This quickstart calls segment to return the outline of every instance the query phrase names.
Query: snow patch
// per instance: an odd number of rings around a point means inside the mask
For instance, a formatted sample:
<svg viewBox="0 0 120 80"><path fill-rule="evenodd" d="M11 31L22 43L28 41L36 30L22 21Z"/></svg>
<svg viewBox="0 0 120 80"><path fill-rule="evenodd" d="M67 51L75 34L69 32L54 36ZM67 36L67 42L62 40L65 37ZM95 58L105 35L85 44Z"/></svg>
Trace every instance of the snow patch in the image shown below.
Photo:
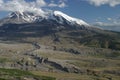
<svg viewBox="0 0 120 80"><path fill-rule="evenodd" d="M57 16L63 17L65 19L73 24L76 24L74 23L81 25L88 25L86 26L90 25L88 24L82 20L75 18L73 18L59 11L54 11L54 15ZM61 20L62 20L62 19L61 18Z"/></svg>

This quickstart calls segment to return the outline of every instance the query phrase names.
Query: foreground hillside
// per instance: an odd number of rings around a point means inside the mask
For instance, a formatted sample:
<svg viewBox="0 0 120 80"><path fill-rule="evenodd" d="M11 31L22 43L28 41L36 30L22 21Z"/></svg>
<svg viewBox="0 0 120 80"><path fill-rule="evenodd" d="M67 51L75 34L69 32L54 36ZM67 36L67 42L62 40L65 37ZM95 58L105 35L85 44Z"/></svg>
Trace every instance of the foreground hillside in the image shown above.
<svg viewBox="0 0 120 80"><path fill-rule="evenodd" d="M27 71L18 70L14 69L6 69L0 68L0 80L55 80L55 78L42 76L37 76Z"/></svg>
<svg viewBox="0 0 120 80"><path fill-rule="evenodd" d="M58 80L94 80L110 80L108 79L115 80L119 80L120 72L119 74L120 66L120 62L119 64L120 56L120 51L117 51L108 49L98 48L94 49L87 47L80 46L81 51L83 51L83 54L75 54L71 52L64 50L61 51L52 49L50 46L45 46L41 45L41 48L39 48L35 49L35 48L32 44L28 43L18 43L10 42L10 43L5 41L0 44L0 67L3 69L0 69L0 78L4 80L4 79L9 80L15 80L19 77L23 80L24 77L29 79L34 80L34 79L33 75L31 78L31 74L27 74L27 76L23 76L26 71L29 71L34 74L40 76L47 76L56 78ZM85 53L88 51L95 51L93 50L97 50L99 53ZM16 70L13 70L13 68L15 69L19 69L17 74ZM23 70L25 71L21 73L21 71L19 74L19 70ZM36 80L42 79L40 78L36 79L35 77ZM100 53L102 51L105 53ZM52 80L50 79L45 79L48 80ZM9 70L5 70L8 69L9 67ZM15 74L15 75L13 74L14 72ZM10 76L13 75L13 77ZM30 53L29 51L30 49Z"/></svg>

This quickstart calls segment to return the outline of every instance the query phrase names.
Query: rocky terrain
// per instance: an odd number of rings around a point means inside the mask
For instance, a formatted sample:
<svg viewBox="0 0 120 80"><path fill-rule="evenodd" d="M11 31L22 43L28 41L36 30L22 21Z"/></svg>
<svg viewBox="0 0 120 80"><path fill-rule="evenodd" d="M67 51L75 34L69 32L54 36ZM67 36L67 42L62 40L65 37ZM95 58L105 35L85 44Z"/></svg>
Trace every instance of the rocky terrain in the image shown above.
<svg viewBox="0 0 120 80"><path fill-rule="evenodd" d="M5 75L9 73L9 70L5 74L4 69L9 69L21 70L29 72L34 75L31 75L26 77L26 75L18 79L16 76L11 77L10 80L14 80L12 78L15 80L55 80L53 79L60 80L119 80L120 72L120 39L120 33L116 32L107 31L93 27L82 21L74 18L69 17L66 15L62 13L58 13L50 16L53 16L48 18L43 18L34 16L34 14L27 13L22 14L16 13L11 16L4 19L0 21L1 22L0 31L0 66L1 70L0 71L0 75L2 75L1 79L6 80L11 76ZM48 79L36 78L36 74L38 76L45 76L54 77L54 78ZM25 21L28 16L32 16L32 21L30 17L30 22ZM17 20L19 21L17 22L14 21ZM24 79L24 78L28 78L29 79ZM18 16L19 16L19 20L18 20ZM66 17L67 16L67 20Z"/></svg>

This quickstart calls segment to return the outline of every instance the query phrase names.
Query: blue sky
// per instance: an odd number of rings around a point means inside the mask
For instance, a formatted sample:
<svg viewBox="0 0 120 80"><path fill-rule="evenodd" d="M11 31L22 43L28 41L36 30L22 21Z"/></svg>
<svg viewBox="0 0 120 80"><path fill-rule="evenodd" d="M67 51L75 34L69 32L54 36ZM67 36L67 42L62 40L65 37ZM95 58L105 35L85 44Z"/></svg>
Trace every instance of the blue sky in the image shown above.
<svg viewBox="0 0 120 80"><path fill-rule="evenodd" d="M39 2L40 8L43 9L59 10L69 15L70 16L74 17L79 18L89 23L90 24L97 24L107 26L105 25L110 26L106 24L114 25L119 24L116 22L120 21L120 0L25 0L27 3L34 2ZM8 14L9 10L0 9L0 18L2 18ZM0 0L1 1L5 1L4 4L8 1L12 1L10 0ZM15 0L19 2L20 0L19 0ZM23 0L21 0L21 1L25 1Z"/></svg>

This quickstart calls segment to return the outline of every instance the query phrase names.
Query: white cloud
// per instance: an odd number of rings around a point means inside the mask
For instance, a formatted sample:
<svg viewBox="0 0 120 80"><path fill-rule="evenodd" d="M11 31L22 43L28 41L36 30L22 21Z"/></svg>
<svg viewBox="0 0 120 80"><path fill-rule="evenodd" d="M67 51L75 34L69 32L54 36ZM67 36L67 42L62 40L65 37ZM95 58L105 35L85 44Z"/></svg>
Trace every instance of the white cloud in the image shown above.
<svg viewBox="0 0 120 80"><path fill-rule="evenodd" d="M96 24L100 26L111 26L115 25L116 26L120 26L120 20L116 18L109 18L111 17L107 18L107 22L101 22L100 20L95 22L94 24Z"/></svg>
<svg viewBox="0 0 120 80"><path fill-rule="evenodd" d="M0 4L4 3L2 2L4 1L0 0Z"/></svg>
<svg viewBox="0 0 120 80"><path fill-rule="evenodd" d="M49 3L45 2L45 0L37 0L29 2L27 2L24 0L0 0L0 11L18 11L22 12L26 11L37 12L41 14L42 14L45 12L41 9L44 7L58 7L62 8L66 6L65 1L66 0L60 0L56 1L56 3L53 2Z"/></svg>
<svg viewBox="0 0 120 80"><path fill-rule="evenodd" d="M107 4L111 6L112 7L117 6L115 5L120 5L120 0L85 0L91 3L89 4L94 4L95 6L99 6Z"/></svg>
<svg viewBox="0 0 120 80"><path fill-rule="evenodd" d="M3 2L3 0L0 0L0 8L2 6Z"/></svg>
<svg viewBox="0 0 120 80"><path fill-rule="evenodd" d="M109 26L120 25L120 24L109 23L101 22L95 22L94 25L99 26L104 26L102 27Z"/></svg>
<svg viewBox="0 0 120 80"><path fill-rule="evenodd" d="M66 6L65 2L61 2L63 3L59 4L59 7L62 8L66 7L67 5Z"/></svg>
<svg viewBox="0 0 120 80"><path fill-rule="evenodd" d="M103 29L108 30L116 31L120 32L120 23L109 23L101 22L97 22L93 24L93 25Z"/></svg>
<svg viewBox="0 0 120 80"><path fill-rule="evenodd" d="M57 4L52 0L50 4L47 6L52 7L57 7L59 5Z"/></svg>
<svg viewBox="0 0 120 80"><path fill-rule="evenodd" d="M108 21L112 21L112 18L107 18Z"/></svg>
<svg viewBox="0 0 120 80"><path fill-rule="evenodd" d="M107 19L106 17L106 22L102 20L98 20L95 22L91 24L93 25L107 30L119 31L120 33L120 21L119 17L115 18L112 18L108 17Z"/></svg>
<svg viewBox="0 0 120 80"><path fill-rule="evenodd" d="M41 6L46 6L48 4L43 0L36 0L37 5L43 7Z"/></svg>
<svg viewBox="0 0 120 80"><path fill-rule="evenodd" d="M54 2L54 0L52 0L50 4L47 6L52 7L58 7L63 8L67 6L65 2L67 1L65 0L61 0L57 3Z"/></svg>

